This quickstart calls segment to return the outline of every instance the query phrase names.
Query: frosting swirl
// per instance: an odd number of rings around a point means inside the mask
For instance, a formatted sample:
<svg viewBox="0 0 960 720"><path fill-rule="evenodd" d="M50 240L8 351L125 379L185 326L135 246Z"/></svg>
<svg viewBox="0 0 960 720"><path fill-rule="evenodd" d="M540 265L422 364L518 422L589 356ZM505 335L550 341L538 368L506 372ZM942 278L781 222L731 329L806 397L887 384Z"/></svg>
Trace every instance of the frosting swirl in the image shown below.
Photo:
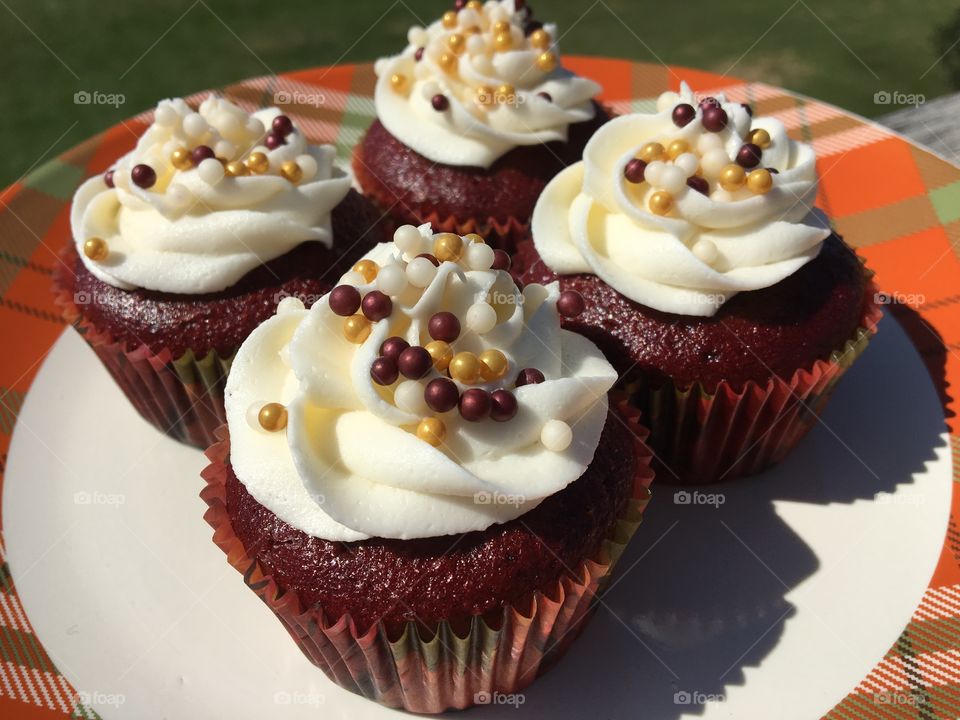
<svg viewBox="0 0 960 720"><path fill-rule="evenodd" d="M492 269L495 252L475 236L431 235L430 225L400 227L396 243L380 244L330 293L307 310L294 298L285 299L274 316L249 335L235 358L226 386L226 409L231 439L231 463L249 493L283 520L311 535L339 542L374 536L405 539L469 532L518 517L580 477L592 459L608 414L606 393L616 380L616 373L593 343L559 327L558 286L528 285L521 294L506 271ZM431 251L448 258L437 266L419 254ZM362 295L362 313L352 314Z"/></svg>
<svg viewBox="0 0 960 720"><path fill-rule="evenodd" d="M225 99L210 95L195 113L181 98L159 102L153 122L131 152L121 158L105 176L88 179L76 192L71 211L71 225L77 248L87 269L102 281L124 289L140 288L183 295L221 291L239 281L247 272L311 239L332 246L331 211L348 193L351 180L333 165L335 150L330 146L313 146L276 107L249 114Z"/></svg>
<svg viewBox="0 0 960 720"><path fill-rule="evenodd" d="M773 286L816 257L831 229L822 213L812 210L818 188L813 148L789 138L782 122L771 118L753 118L746 106L726 101L723 95L698 101L685 83L679 93L665 92L657 101L657 113L620 116L602 126L587 144L582 162L565 169L550 182L539 199L532 218L532 239L548 267L561 274L592 273L632 300L661 311L696 316L712 316L735 293Z"/></svg>
<svg viewBox="0 0 960 720"><path fill-rule="evenodd" d="M390 133L428 159L450 165L488 167L513 147L567 140L568 125L593 119L595 111L591 99L602 90L597 83L572 74L559 66L555 25L532 22L527 8L516 10L513 0L491 0L482 4L474 0L458 11L450 11L427 27L412 27L408 33L409 44L401 54L377 61L375 99L378 118Z"/></svg>

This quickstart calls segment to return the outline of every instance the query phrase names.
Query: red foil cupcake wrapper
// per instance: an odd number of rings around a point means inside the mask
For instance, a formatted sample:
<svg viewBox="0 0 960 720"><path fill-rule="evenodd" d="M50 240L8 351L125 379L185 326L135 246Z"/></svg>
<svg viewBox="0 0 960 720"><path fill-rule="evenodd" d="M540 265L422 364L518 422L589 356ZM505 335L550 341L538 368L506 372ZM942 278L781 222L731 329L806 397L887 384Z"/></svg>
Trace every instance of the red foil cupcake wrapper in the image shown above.
<svg viewBox="0 0 960 720"><path fill-rule="evenodd" d="M861 321L855 335L826 360L818 360L811 368L798 370L789 381L774 377L765 384L748 382L739 390L724 381L711 393L699 384L685 389L669 383L656 387L646 386L641 380L626 387L632 405L639 409L650 432L647 442L653 451L658 482L669 484L711 484L757 473L784 460L817 421L839 380L863 352L876 331L883 312L874 300L879 287L868 278Z"/></svg>
<svg viewBox="0 0 960 720"><path fill-rule="evenodd" d="M74 326L95 353L134 407L144 419L165 434L179 441L205 449L218 440L214 432L226 421L224 407L224 388L234 352L225 357L214 351L199 357L190 351L176 358L167 347L156 353L143 344L129 351L124 343L116 341L110 332L99 328L86 319L64 276L67 260L65 250L54 271L54 299L66 321Z"/></svg>
<svg viewBox="0 0 960 720"><path fill-rule="evenodd" d="M211 464L201 473L208 484L200 495L209 506L204 518L214 528L214 541L226 554L229 562L241 573L247 586L272 610L307 657L339 686L385 705L419 713L435 713L482 703L494 693L509 694L520 692L560 657L585 624L597 593L605 587L623 550L638 526L650 495L648 487L654 476L649 464L650 453L643 442L646 432L638 423L638 412L622 403L619 414L633 427L641 466L634 480L634 494L616 529L597 557L584 560L576 578L564 577L537 592L525 603L505 605L499 612L474 617L458 632L447 620L428 630L413 622L389 629L381 622L362 632L348 615L331 619L318 607L302 608L295 593L285 593L248 553L234 532L226 509L225 488L230 443L225 427L219 432L223 439L206 452Z"/></svg>

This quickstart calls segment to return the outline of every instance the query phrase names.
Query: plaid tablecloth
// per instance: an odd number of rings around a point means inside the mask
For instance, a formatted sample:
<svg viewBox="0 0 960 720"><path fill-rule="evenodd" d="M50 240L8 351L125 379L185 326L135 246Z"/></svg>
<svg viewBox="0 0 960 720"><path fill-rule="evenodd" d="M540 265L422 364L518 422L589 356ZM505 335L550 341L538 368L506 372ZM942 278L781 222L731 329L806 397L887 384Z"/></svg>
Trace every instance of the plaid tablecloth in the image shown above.
<svg viewBox="0 0 960 720"><path fill-rule="evenodd" d="M946 388L960 383L960 169L880 127L831 106L772 87L688 69L595 58L565 58L569 67L604 84L603 100L619 112L652 109L657 95L685 80L700 92L725 92L731 99L752 103L758 113L782 119L793 137L812 143L817 153L821 184L819 202L848 241L860 249L885 292L902 303L889 306L919 350L942 397L949 430L956 481L960 431ZM151 118L146 113L104 132L39 168L0 194L0 335L6 351L0 354L0 481L2 485L8 449L22 402L47 352L65 328L48 293L56 254L69 237L69 198L84 177L105 171L115 158L130 149ZM908 626L878 665L826 718L960 718L960 500L954 491L949 527L937 569ZM372 67L347 65L244 81L221 90L247 109L267 104L283 105L314 142L335 143L340 160L347 163L350 150L374 116ZM51 661L32 630L5 562L0 567L0 717L38 719L95 717ZM5 558L0 527L0 563ZM905 702L878 702L880 696Z"/></svg>

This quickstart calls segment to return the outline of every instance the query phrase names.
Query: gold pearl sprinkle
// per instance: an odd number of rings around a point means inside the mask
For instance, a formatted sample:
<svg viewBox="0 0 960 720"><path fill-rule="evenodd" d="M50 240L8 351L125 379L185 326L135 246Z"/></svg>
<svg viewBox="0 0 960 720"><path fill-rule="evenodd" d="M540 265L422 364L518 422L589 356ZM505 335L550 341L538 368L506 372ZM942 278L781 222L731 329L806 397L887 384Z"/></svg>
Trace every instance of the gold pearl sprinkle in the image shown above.
<svg viewBox="0 0 960 720"><path fill-rule="evenodd" d="M377 276L379 271L379 267L376 262L368 259L364 259L359 261L353 266L352 270L360 274L364 279L366 283L371 283Z"/></svg>
<svg viewBox="0 0 960 720"><path fill-rule="evenodd" d="M390 80L391 86L395 92L401 92L405 91L408 85L408 79L406 75L396 73L391 75Z"/></svg>
<svg viewBox="0 0 960 720"><path fill-rule="evenodd" d="M481 0L470 0L466 4L466 8L478 12L482 11L483 6Z"/></svg>
<svg viewBox="0 0 960 720"><path fill-rule="evenodd" d="M238 177L246 175L249 170L243 162L239 161L229 161L224 166L225 175L232 177Z"/></svg>
<svg viewBox="0 0 960 720"><path fill-rule="evenodd" d="M544 29L538 29L531 34L529 38L532 46L537 49L546 50L550 47L552 40L551 36Z"/></svg>
<svg viewBox="0 0 960 720"><path fill-rule="evenodd" d="M442 19L442 23L445 28L450 29L457 27L457 11L448 11L443 14Z"/></svg>
<svg viewBox="0 0 960 720"><path fill-rule="evenodd" d="M269 160L266 154L258 151L252 153L246 158L245 163L249 170L254 173L261 174L267 172L270 166Z"/></svg>
<svg viewBox="0 0 960 720"><path fill-rule="evenodd" d="M476 88L475 93L475 100L479 105L486 106L492 105L495 99L495 92L493 88L485 85L481 85Z"/></svg>
<svg viewBox="0 0 960 720"><path fill-rule="evenodd" d="M486 244L484 238L480 235L476 233L469 233L463 237L464 241L472 243Z"/></svg>
<svg viewBox="0 0 960 720"><path fill-rule="evenodd" d="M451 72L456 67L457 61L457 57L455 54L444 52L438 58L438 63L445 72Z"/></svg>
<svg viewBox="0 0 960 720"><path fill-rule="evenodd" d="M371 332L371 323L365 316L357 314L348 317L344 319L343 330L345 338L350 342L356 344L361 344L368 338Z"/></svg>
<svg viewBox="0 0 960 720"><path fill-rule="evenodd" d="M688 142L682 139L678 139L673 141L668 145L666 150L667 156L671 159L675 159L681 155L689 151L690 147Z"/></svg>
<svg viewBox="0 0 960 720"><path fill-rule="evenodd" d="M440 233L435 237L433 254L441 262L448 261L455 262L459 261L463 254L464 250L464 243L459 235L452 233Z"/></svg>
<svg viewBox="0 0 960 720"><path fill-rule="evenodd" d="M763 167L752 171L747 175L746 184L749 190L756 194L764 194L770 191L773 186L773 176L771 172Z"/></svg>
<svg viewBox="0 0 960 720"><path fill-rule="evenodd" d="M294 184L298 183L302 179L303 173L302 168L294 161L286 161L281 164L280 171L281 176L290 182Z"/></svg>
<svg viewBox="0 0 960 720"><path fill-rule="evenodd" d="M418 438L434 447L441 445L444 441L446 436L446 426L442 421L436 418L423 418L419 423L416 430L416 434Z"/></svg>
<svg viewBox="0 0 960 720"><path fill-rule="evenodd" d="M277 432L284 429L287 425L288 417L288 412L284 405L274 402L263 405L258 414L258 422L263 429L269 432Z"/></svg>
<svg viewBox="0 0 960 720"><path fill-rule="evenodd" d="M438 341L432 341L425 346L425 348L433 360L434 365L438 371L442 372L446 371L454 355L452 350L448 343L444 341L436 340Z"/></svg>
<svg viewBox="0 0 960 720"><path fill-rule="evenodd" d="M719 183L722 188L729 192L734 192L740 189L745 185L746 175L744 168L737 164L727 164L721 171L719 178Z"/></svg>
<svg viewBox="0 0 960 720"><path fill-rule="evenodd" d="M494 49L499 52L503 52L512 48L513 40L512 35L508 32L499 32L494 37Z"/></svg>
<svg viewBox="0 0 960 720"><path fill-rule="evenodd" d="M99 262L105 260L109 254L109 248L106 241L98 237L91 237L84 242L83 249L84 255L89 259L95 262Z"/></svg>
<svg viewBox="0 0 960 720"><path fill-rule="evenodd" d="M552 52L548 51L540 54L536 60L537 67L544 72L552 72L557 66L557 60L556 55Z"/></svg>
<svg viewBox="0 0 960 720"><path fill-rule="evenodd" d="M494 349L489 349L482 352L479 357L480 369L480 374L484 381L490 381L500 379L506 375L509 365L507 358L500 350Z"/></svg>
<svg viewBox="0 0 960 720"><path fill-rule="evenodd" d="M640 159L647 163L663 159L666 151L663 145L657 142L651 142L642 146L638 154L639 159Z"/></svg>
<svg viewBox="0 0 960 720"><path fill-rule="evenodd" d="M474 354L470 352L458 352L451 360L449 366L449 373L452 378L468 384L476 382L480 375L480 363L478 357Z"/></svg>
<svg viewBox="0 0 960 720"><path fill-rule="evenodd" d="M651 212L657 215L665 215L669 213L673 207L674 201L672 195L665 191L657 191L651 195L648 203Z"/></svg>
<svg viewBox="0 0 960 720"><path fill-rule="evenodd" d="M452 52L459 55L465 50L465 39L463 35L455 33L447 37L447 45Z"/></svg>
<svg viewBox="0 0 960 720"><path fill-rule="evenodd" d="M769 147L772 141L771 137L767 131L763 129L758 128L749 132L747 137L749 142L758 145L761 149L765 149Z"/></svg>
<svg viewBox="0 0 960 720"><path fill-rule="evenodd" d="M516 94L516 90L514 86L508 83L500 85L497 92L499 101L505 103L511 103L514 101Z"/></svg>
<svg viewBox="0 0 960 720"><path fill-rule="evenodd" d="M193 168L193 163L191 153L188 149L180 147L172 152L171 157L171 164L177 169L183 171Z"/></svg>
<svg viewBox="0 0 960 720"><path fill-rule="evenodd" d="M510 33L511 29L510 23L502 20L495 23L492 28L493 33L496 34Z"/></svg>

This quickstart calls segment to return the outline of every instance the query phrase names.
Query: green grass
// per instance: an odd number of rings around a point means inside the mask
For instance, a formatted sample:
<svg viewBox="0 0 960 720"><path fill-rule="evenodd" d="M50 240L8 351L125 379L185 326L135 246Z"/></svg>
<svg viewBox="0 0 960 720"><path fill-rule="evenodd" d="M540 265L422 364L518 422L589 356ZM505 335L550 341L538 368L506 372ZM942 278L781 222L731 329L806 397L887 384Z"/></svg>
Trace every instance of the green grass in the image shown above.
<svg viewBox="0 0 960 720"><path fill-rule="evenodd" d="M14 181L39 162L165 97L181 95L251 76L331 63L365 61L398 50L412 22L433 20L448 4L422 0L329 2L314 0L280 0L270 3L235 0L154 0L147 2L72 0L0 0L0 76L6 81L0 99L0 133L7 141L0 169L0 186ZM740 2L645 2L618 0L549 3L536 1L538 18L555 20L564 34L561 45L565 53L602 55L691 66L772 82L837 104L869 116L895 109L873 104L874 92L883 89L936 96L951 91L943 65L934 65L944 49L935 39L937 30L949 24L956 9L954 0L780 0ZM124 94L127 102L119 107L74 105L74 93L82 89Z"/></svg>

